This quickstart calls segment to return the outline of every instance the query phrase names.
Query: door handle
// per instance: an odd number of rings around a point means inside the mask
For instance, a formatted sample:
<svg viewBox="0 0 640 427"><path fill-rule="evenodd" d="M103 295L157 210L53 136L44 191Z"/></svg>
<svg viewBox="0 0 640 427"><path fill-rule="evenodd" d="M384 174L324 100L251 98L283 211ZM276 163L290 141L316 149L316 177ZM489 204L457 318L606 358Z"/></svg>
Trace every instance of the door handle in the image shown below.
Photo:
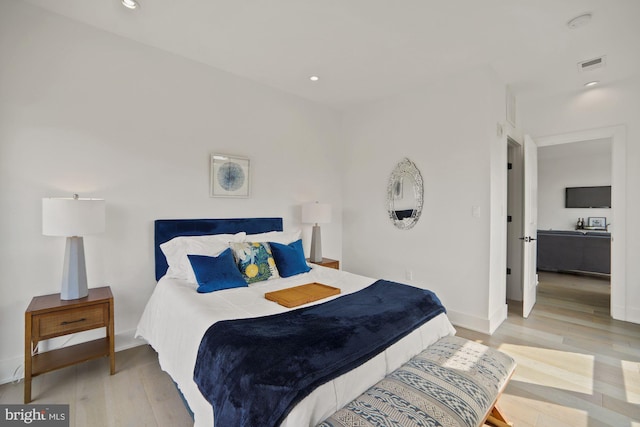
<svg viewBox="0 0 640 427"><path fill-rule="evenodd" d="M536 238L533 238L529 236L524 236L526 237L520 237L519 240L524 240L524 242L529 242L537 240Z"/></svg>

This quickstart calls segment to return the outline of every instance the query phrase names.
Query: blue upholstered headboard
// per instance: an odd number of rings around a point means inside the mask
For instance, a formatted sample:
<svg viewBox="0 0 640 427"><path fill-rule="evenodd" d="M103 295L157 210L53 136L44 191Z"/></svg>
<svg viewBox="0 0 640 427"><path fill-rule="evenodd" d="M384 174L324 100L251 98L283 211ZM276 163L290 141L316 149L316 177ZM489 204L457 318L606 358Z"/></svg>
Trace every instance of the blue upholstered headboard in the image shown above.
<svg viewBox="0 0 640 427"><path fill-rule="evenodd" d="M156 220L154 233L155 239L155 270L156 280L158 280L166 273L168 266L166 259L160 248L161 244L168 241L177 236L188 236L222 234L233 234L244 231L248 234L254 234L272 231L283 231L283 223L282 218L238 218L236 219L178 219Z"/></svg>

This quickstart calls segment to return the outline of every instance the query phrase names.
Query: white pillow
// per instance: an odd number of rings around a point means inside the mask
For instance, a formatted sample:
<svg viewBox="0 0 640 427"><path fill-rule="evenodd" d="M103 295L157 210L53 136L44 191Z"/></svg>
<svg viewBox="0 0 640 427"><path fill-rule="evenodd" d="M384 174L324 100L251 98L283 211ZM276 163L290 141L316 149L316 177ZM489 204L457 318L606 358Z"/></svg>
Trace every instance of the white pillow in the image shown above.
<svg viewBox="0 0 640 427"><path fill-rule="evenodd" d="M288 244L298 240L301 238L301 230L295 230L293 231L274 231L262 233L258 234L246 235L244 241L247 242L274 242L287 245Z"/></svg>
<svg viewBox="0 0 640 427"><path fill-rule="evenodd" d="M162 251L166 258L169 267L166 274L167 277L185 280L193 283L197 283L196 278L187 255L194 255L217 256L223 251L228 248L230 242L243 242L246 235L245 231L235 234L224 234L192 236L182 236L176 237L160 245Z"/></svg>

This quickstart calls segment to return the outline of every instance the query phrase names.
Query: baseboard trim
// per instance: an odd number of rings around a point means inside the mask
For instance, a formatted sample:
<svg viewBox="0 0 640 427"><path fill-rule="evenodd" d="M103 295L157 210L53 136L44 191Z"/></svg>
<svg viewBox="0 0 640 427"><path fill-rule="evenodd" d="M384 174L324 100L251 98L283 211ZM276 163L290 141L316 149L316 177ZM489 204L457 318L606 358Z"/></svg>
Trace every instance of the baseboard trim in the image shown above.
<svg viewBox="0 0 640 427"><path fill-rule="evenodd" d="M640 324L640 309L628 307L626 311L626 318L625 320L632 323Z"/></svg>
<svg viewBox="0 0 640 427"><path fill-rule="evenodd" d="M493 334L502 323L507 319L508 313L508 306L506 303L493 313L489 320L489 335Z"/></svg>
<svg viewBox="0 0 640 427"><path fill-rule="evenodd" d="M454 311L447 309L447 315L453 325L461 327L485 334L489 334L489 320Z"/></svg>
<svg viewBox="0 0 640 427"><path fill-rule="evenodd" d="M24 378L24 355L2 360L0 362L0 384L4 384L13 382L17 382Z"/></svg>
<svg viewBox="0 0 640 427"><path fill-rule="evenodd" d="M116 352L125 350L139 346L147 344L145 340L139 338L135 338L135 328L130 330L126 331L116 334L115 347Z"/></svg>
<svg viewBox="0 0 640 427"><path fill-rule="evenodd" d="M485 334L490 335L507 319L508 307L506 303L505 305L501 307L488 319L481 318L450 310L447 310L447 315L454 326L458 326L463 328L468 329Z"/></svg>

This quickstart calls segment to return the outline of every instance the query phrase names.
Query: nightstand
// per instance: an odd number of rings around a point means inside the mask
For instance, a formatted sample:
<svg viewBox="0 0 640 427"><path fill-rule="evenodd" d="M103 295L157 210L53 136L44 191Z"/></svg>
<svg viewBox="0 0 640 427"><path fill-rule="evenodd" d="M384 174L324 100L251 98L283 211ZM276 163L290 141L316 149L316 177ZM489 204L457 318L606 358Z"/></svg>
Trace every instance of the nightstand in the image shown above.
<svg viewBox="0 0 640 427"><path fill-rule="evenodd" d="M330 268L339 269L339 261L334 259L326 258L322 257L322 262L313 262L308 258L307 257L307 261L315 264Z"/></svg>
<svg viewBox="0 0 640 427"><path fill-rule="evenodd" d="M29 403L31 399L31 387L32 377L58 369L101 357L108 356L110 360L110 372L112 376L115 372L114 333L114 313L113 296L109 287L91 288L87 297L74 300L60 300L60 294L56 294L34 297L25 312L25 363L24 404ZM33 351L40 341L94 329L106 327L105 337L91 341L44 352Z"/></svg>

